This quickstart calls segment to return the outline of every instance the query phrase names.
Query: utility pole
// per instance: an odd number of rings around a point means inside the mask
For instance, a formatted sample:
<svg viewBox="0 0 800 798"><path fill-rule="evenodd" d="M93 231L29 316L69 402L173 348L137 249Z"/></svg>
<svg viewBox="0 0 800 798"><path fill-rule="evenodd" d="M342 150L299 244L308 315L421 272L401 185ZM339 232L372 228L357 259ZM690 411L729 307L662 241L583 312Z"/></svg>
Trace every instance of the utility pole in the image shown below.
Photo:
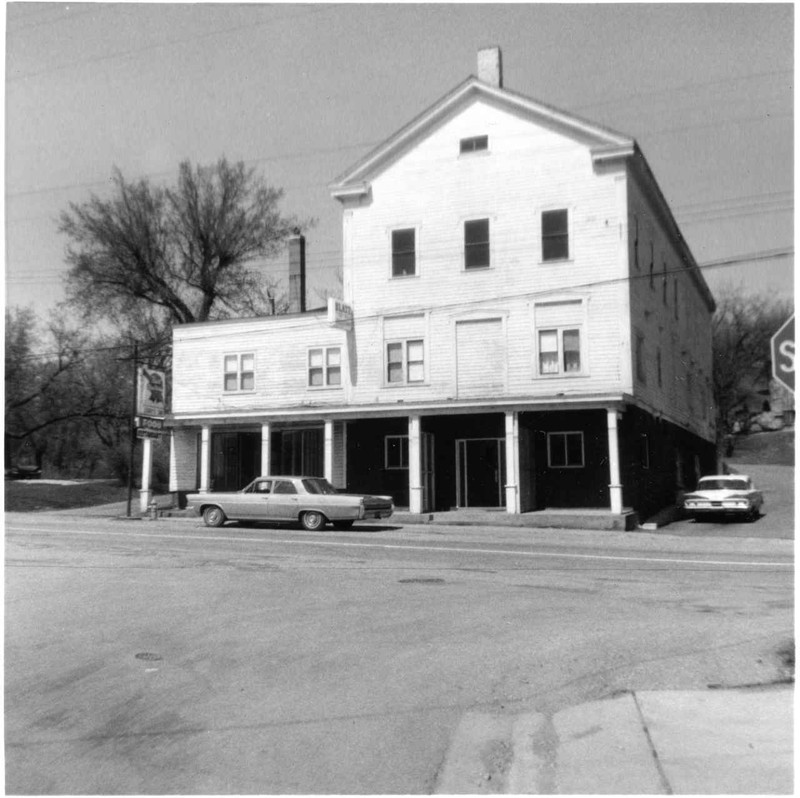
<svg viewBox="0 0 800 798"><path fill-rule="evenodd" d="M134 340L132 378L132 395L130 425L130 441L129 460L128 483L127 508L127 517L131 518L131 510L133 487L133 478L135 458L136 430L136 424L135 419L137 412L138 382L138 342Z"/></svg>

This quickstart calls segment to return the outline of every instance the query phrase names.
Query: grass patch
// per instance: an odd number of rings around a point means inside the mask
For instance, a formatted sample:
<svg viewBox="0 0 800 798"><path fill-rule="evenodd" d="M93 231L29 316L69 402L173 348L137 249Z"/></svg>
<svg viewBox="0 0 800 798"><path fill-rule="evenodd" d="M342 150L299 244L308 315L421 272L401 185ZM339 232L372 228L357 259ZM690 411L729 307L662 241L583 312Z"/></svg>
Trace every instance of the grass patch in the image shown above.
<svg viewBox="0 0 800 798"><path fill-rule="evenodd" d="M734 440L734 456L724 459L731 463L739 463L759 465L786 465L793 466L795 461L794 448L795 440L794 429L786 429L772 432L761 432L748 435L736 436Z"/></svg>
<svg viewBox="0 0 800 798"><path fill-rule="evenodd" d="M33 480L5 481L5 510L9 512L24 512L54 510L86 507L118 502L127 500L128 491L126 486L121 486L117 480L98 480L82 483L64 485L50 484L45 481ZM133 495L138 501L138 490Z"/></svg>

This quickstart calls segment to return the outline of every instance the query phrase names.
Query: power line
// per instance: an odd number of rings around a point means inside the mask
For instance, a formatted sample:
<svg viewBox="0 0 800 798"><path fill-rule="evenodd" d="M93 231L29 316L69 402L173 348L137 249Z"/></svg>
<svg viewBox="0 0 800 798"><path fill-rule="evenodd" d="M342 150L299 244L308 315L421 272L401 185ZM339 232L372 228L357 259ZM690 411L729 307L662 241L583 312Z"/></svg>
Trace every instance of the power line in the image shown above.
<svg viewBox="0 0 800 798"><path fill-rule="evenodd" d="M223 28L189 37L177 38L132 49L67 63L35 72L9 77L7 68L6 83L26 80L55 72L65 71L87 65L133 56L142 53L199 40L225 35L243 30L250 30L267 25L326 12L335 7L322 5L304 12L273 17L268 20Z"/></svg>
<svg viewBox="0 0 800 798"><path fill-rule="evenodd" d="M688 273L684 267L656 271L651 275L648 270L642 273L551 288L471 300L459 300L430 307L430 310L437 311L478 306L518 299L535 299L554 295L569 290L581 290L641 280L652 280L655 284L671 275ZM792 247L758 252L704 263L697 267L702 270L738 265L742 263L755 262L791 257L795 254ZM72 350L77 354L86 354L130 348L132 343L113 346ZM308 322L316 318L307 314L303 319L281 327L281 332L308 328ZM375 320L392 314L386 311L354 316L354 321L366 321ZM210 321L238 321L243 322L263 320L265 318L281 318L281 314L267 317L250 317L216 320ZM35 353L20 359L34 359L59 356L62 352ZM321 326L327 326L327 320L317 319ZM406 312L415 313L418 308L409 308ZM242 334L238 332L227 333L232 336L238 336ZM163 341L154 345L166 345Z"/></svg>

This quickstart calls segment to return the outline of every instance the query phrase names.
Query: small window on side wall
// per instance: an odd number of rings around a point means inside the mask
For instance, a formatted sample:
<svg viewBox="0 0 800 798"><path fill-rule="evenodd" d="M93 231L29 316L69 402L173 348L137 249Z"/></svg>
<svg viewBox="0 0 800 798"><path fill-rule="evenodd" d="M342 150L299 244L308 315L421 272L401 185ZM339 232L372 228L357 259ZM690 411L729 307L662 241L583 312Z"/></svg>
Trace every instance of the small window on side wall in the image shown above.
<svg viewBox="0 0 800 798"><path fill-rule="evenodd" d="M416 272L416 232L414 228L392 230L391 238L392 254L392 277L414 276Z"/></svg>
<svg viewBox="0 0 800 798"><path fill-rule="evenodd" d="M544 211L541 218L542 240L542 261L564 260L569 258L569 243L568 212L565 208L560 210Z"/></svg>

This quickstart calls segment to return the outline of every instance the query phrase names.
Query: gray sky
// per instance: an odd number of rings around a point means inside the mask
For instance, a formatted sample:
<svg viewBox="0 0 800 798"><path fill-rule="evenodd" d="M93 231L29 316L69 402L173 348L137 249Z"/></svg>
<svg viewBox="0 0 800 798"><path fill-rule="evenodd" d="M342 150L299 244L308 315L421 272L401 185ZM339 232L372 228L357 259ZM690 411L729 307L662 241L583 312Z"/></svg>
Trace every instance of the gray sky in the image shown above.
<svg viewBox="0 0 800 798"><path fill-rule="evenodd" d="M69 203L106 195L114 165L129 179L174 180L181 159L208 165L223 155L256 166L272 184L285 188L284 212L319 220L308 236L309 302L314 306L325 289L334 288L341 259L341 206L328 195L329 181L475 71L477 49L496 44L502 48L505 87L632 136L639 142L698 262L736 261L704 271L714 292L724 283L791 296L793 289L793 4L505 4L409 5L7 3L6 10L6 305L33 305L39 312L61 297L65 239L57 233L57 215ZM286 264L278 263L274 273L285 280Z"/></svg>

